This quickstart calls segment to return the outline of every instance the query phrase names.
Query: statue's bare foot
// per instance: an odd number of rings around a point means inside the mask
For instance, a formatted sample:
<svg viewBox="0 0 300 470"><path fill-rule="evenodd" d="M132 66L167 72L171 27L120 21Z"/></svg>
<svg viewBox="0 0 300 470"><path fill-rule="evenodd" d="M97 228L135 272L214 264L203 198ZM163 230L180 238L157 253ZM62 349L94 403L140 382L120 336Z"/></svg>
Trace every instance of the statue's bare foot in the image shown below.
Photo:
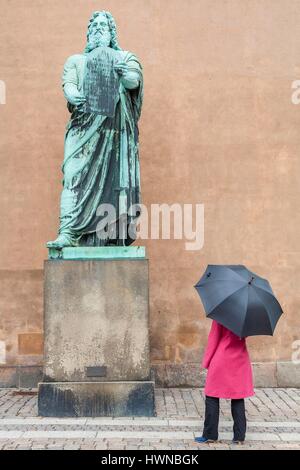
<svg viewBox="0 0 300 470"><path fill-rule="evenodd" d="M47 242L47 246L48 248L52 248L61 249L65 247L70 247L75 245L73 240L71 236L65 234L61 234L53 241L51 241Z"/></svg>

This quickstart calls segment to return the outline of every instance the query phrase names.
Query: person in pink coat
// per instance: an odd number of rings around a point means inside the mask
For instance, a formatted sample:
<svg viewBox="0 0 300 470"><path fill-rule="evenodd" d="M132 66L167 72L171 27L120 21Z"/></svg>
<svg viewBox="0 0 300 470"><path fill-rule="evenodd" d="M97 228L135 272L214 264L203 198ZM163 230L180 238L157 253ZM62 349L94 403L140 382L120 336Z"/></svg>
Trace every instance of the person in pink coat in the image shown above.
<svg viewBox="0 0 300 470"><path fill-rule="evenodd" d="M234 423L233 428L234 437L232 442L241 443L245 440L246 428L246 419L244 398L249 397L254 395L252 369L245 338L241 338L220 324L213 320L204 356L202 362L202 367L208 369L205 386L205 419L203 433L201 437L196 437L195 442L209 442L218 440L219 404L219 398L231 399L231 410Z"/></svg>

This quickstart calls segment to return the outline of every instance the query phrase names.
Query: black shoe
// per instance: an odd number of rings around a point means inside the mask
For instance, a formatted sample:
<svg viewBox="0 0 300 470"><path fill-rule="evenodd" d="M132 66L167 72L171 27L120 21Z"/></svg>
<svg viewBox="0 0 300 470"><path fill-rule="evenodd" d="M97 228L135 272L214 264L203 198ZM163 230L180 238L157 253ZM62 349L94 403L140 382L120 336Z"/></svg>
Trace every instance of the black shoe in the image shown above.
<svg viewBox="0 0 300 470"><path fill-rule="evenodd" d="M243 445L244 444L244 440L240 440L234 439L233 438L232 443L238 445Z"/></svg>

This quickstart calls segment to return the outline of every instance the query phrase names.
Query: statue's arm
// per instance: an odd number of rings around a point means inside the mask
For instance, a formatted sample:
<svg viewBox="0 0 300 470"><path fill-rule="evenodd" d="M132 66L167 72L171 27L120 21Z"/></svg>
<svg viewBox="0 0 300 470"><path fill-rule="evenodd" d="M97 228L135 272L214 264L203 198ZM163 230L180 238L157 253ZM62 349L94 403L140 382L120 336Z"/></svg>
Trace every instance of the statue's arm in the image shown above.
<svg viewBox="0 0 300 470"><path fill-rule="evenodd" d="M67 60L64 66L63 74L62 79L62 83L64 95L67 101L73 105L77 106L83 103L85 100L84 96L80 92L78 88L78 79L76 67L76 56L70 56Z"/></svg>
<svg viewBox="0 0 300 470"><path fill-rule="evenodd" d="M140 82L141 67L139 63L131 53L129 60L127 54L123 61L119 62L116 66L118 72L121 76L121 82L124 87L131 90L135 89L139 86Z"/></svg>
<svg viewBox="0 0 300 470"><path fill-rule="evenodd" d="M139 75L137 72L133 71L128 71L122 76L121 81L124 87L128 89L134 89L138 87L140 79L139 80Z"/></svg>

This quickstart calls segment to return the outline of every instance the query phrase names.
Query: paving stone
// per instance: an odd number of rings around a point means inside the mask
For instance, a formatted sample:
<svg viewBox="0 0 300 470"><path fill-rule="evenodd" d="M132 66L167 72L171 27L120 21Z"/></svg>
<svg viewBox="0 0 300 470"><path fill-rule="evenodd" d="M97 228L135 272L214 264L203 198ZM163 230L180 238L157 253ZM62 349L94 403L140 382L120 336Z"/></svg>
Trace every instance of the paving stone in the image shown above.
<svg viewBox="0 0 300 470"><path fill-rule="evenodd" d="M103 442L104 443L96 443L96 450L106 450L107 448L107 444Z"/></svg>
<svg viewBox="0 0 300 470"><path fill-rule="evenodd" d="M300 433L288 433L284 432L286 433L280 433L279 436L281 440L286 441L296 441L300 443Z"/></svg>
<svg viewBox="0 0 300 470"><path fill-rule="evenodd" d="M157 418L41 418L37 416L36 396L14 395L14 389L0 389L0 449L67 449L96 449L100 450L109 449L113 450L136 449L199 449L203 450L244 449L300 449L300 389L275 388L256 389L256 394L245 401L248 420L246 440L243 446L235 446L231 444L232 434L232 422L230 406L230 400L221 400L220 419L220 441L211 445L195 444L194 435L201 435L204 415L204 396L203 389L169 389L157 388L156 393L156 404Z"/></svg>
<svg viewBox="0 0 300 470"><path fill-rule="evenodd" d="M78 437L87 438L92 438L96 437L96 432L79 430L81 431L26 431L24 434L24 438L45 438L43 439L51 438L56 438L56 439L60 438L69 439Z"/></svg>
<svg viewBox="0 0 300 470"><path fill-rule="evenodd" d="M4 431L0 430L0 439L7 439L14 440L20 438L22 434L22 432L18 431L12 431L6 430Z"/></svg>

